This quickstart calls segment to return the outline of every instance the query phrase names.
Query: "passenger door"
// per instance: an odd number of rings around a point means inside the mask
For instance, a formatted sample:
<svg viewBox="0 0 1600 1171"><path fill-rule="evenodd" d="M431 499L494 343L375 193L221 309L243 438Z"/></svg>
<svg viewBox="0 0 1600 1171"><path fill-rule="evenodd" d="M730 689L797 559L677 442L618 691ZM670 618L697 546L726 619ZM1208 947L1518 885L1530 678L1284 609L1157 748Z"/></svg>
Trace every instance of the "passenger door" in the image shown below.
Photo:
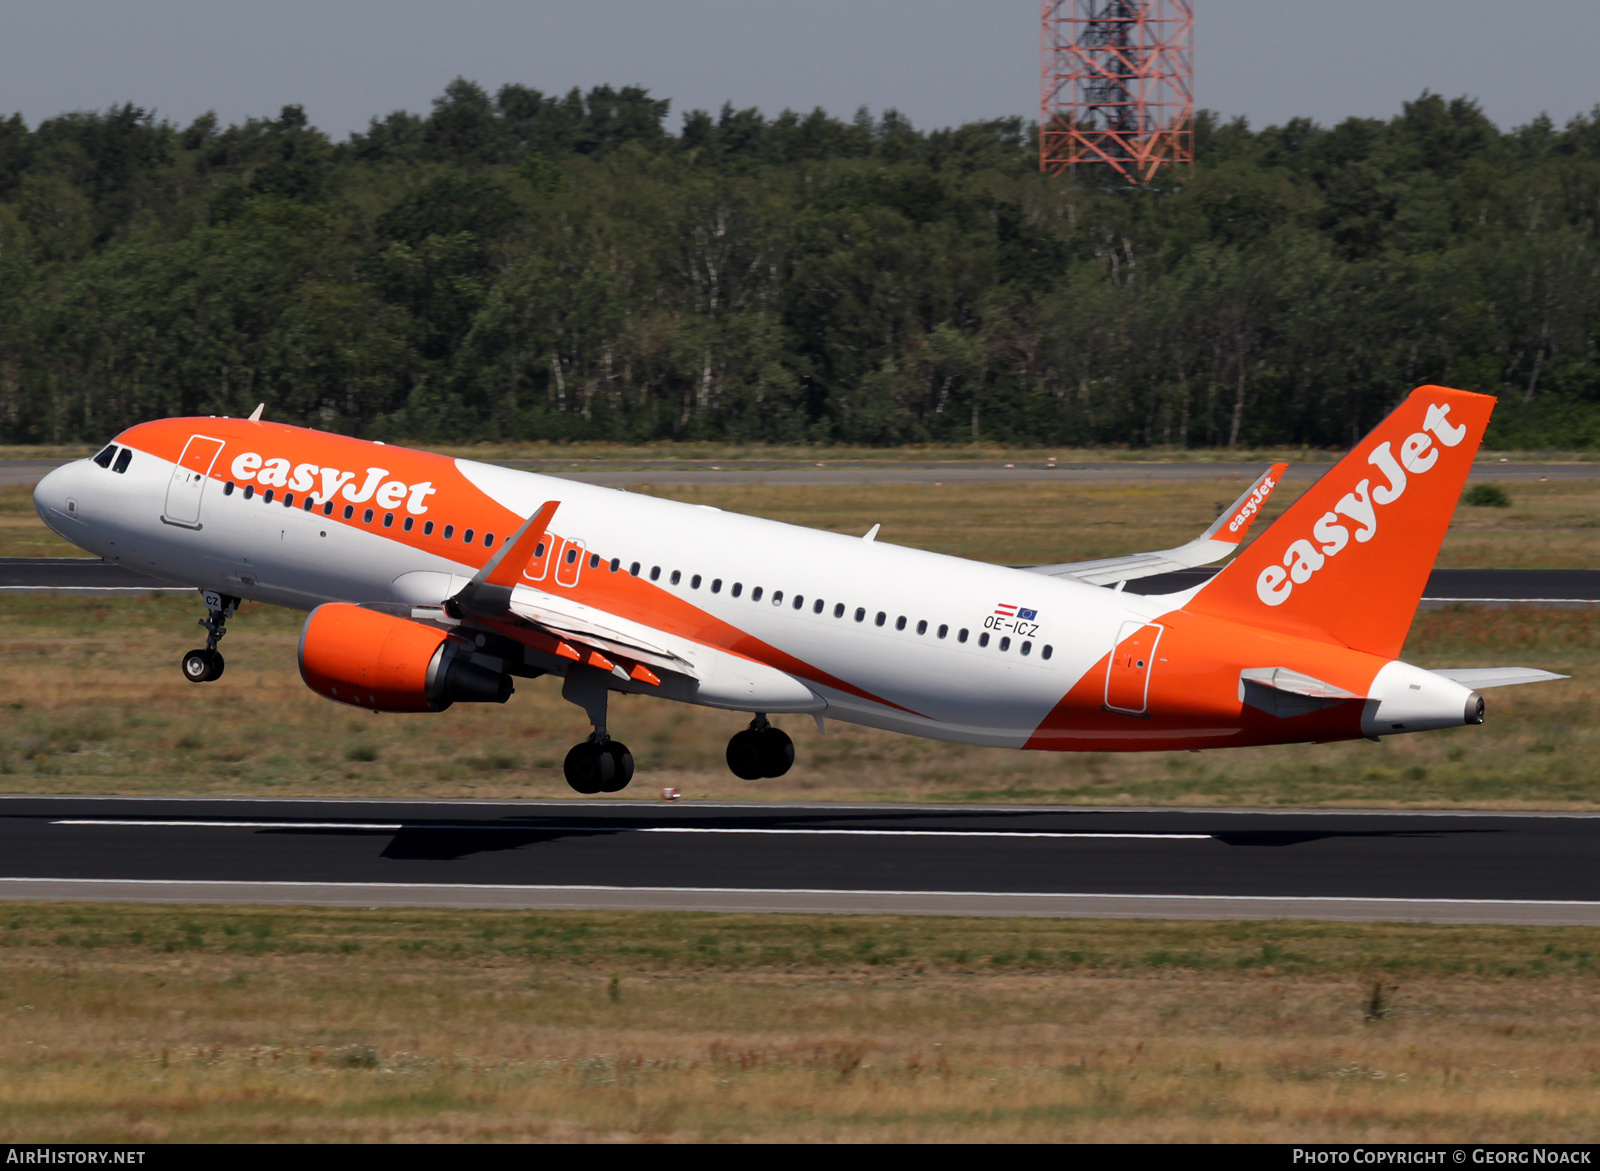
<svg viewBox="0 0 1600 1171"><path fill-rule="evenodd" d="M568 538L562 541L555 577L556 585L569 588L576 586L583 568L586 551L585 543L582 539Z"/></svg>
<svg viewBox="0 0 1600 1171"><path fill-rule="evenodd" d="M1110 710L1140 716L1146 712L1150 677L1155 661L1155 652L1163 631L1160 625L1126 621L1121 627L1109 661L1105 692L1105 706Z"/></svg>
<svg viewBox="0 0 1600 1171"><path fill-rule="evenodd" d="M168 489L162 518L166 523L197 529L201 528L200 511L202 496L212 466L225 444L221 440L196 434L191 437L174 469Z"/></svg>

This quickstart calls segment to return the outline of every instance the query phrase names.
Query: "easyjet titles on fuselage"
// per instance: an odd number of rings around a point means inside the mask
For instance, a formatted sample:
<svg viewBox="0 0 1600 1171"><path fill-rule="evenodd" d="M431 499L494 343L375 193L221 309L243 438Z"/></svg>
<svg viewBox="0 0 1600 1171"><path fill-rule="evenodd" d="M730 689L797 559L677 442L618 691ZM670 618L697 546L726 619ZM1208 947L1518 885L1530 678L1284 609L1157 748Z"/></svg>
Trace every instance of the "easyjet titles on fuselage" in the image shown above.
<svg viewBox="0 0 1600 1171"><path fill-rule="evenodd" d="M285 488L308 493L319 502L333 500L338 495L351 504L361 504L372 501L384 509L398 509L403 502L407 511L415 516L428 512L425 499L437 491L430 480L409 484L399 480L386 480L389 470L378 467L368 467L358 487L356 473L306 462L292 464L289 459L278 457L266 459L256 452L244 452L233 459L230 469L233 479L242 483L253 481L265 487Z"/></svg>

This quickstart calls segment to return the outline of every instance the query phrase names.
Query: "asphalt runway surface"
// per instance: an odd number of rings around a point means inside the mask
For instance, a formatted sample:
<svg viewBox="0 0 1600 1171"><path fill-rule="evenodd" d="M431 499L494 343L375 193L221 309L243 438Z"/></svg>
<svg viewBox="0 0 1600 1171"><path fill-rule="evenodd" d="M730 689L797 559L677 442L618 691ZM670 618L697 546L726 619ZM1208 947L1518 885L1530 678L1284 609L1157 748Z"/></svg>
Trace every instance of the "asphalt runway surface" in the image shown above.
<svg viewBox="0 0 1600 1171"><path fill-rule="evenodd" d="M17 796L0 799L0 898L551 909L555 908L1239 919L1262 918L1600 924L1600 815L1563 814L1080 809L998 807L674 805L627 800L550 802L379 802Z"/></svg>
<svg viewBox="0 0 1600 1171"><path fill-rule="evenodd" d="M1430 577L1423 603L1430 606L1461 604L1575 606L1600 605L1600 570L1436 570ZM154 592L192 593L192 588L151 578L118 564L87 558L0 558L0 594L79 594L87 596L139 595ZM1127 590L1137 594L1158 594L1188 588L1209 578L1216 570L1196 569L1130 581Z"/></svg>
<svg viewBox="0 0 1600 1171"><path fill-rule="evenodd" d="M1247 484L1267 468L1268 463L1171 463L1123 461L1057 463L976 461L938 463L850 461L839 462L759 461L514 461L495 461L503 466L618 488L649 486L664 487L720 484L790 486L1016 483L1057 482L1082 484L1197 481L1217 478ZM1477 463L1469 475L1469 481L1522 482L1600 480L1600 462L1563 464ZM64 460L0 460L0 486L32 485ZM1289 476L1309 484L1333 466L1330 462L1291 464Z"/></svg>

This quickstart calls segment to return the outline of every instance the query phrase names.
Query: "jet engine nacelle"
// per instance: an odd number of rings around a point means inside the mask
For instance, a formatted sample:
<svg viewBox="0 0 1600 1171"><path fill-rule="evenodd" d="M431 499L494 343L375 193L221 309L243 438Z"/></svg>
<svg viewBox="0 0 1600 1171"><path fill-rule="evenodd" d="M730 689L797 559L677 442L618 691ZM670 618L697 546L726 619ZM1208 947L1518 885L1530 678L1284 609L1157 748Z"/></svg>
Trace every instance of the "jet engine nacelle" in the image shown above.
<svg viewBox="0 0 1600 1171"><path fill-rule="evenodd" d="M303 627L297 656L303 680L311 690L327 698L369 710L399 712L441 712L455 702L504 702L513 692L511 677L470 662L471 648L438 628L348 603L327 603L313 610Z"/></svg>

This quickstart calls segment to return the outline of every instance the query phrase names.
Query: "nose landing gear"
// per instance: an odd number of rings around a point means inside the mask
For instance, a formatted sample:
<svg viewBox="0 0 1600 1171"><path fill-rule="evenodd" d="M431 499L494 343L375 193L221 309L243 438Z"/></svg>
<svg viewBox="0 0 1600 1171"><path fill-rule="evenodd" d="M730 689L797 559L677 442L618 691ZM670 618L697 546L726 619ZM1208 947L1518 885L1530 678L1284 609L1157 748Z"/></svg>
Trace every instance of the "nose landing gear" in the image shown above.
<svg viewBox="0 0 1600 1171"><path fill-rule="evenodd" d="M209 632L204 648L192 649L183 655L180 664L184 677L194 683L214 681L224 675L225 661L217 649L218 642L225 636L227 619L236 612L240 598L211 591L203 591L203 597L207 610L207 618L197 623Z"/></svg>
<svg viewBox="0 0 1600 1171"><path fill-rule="evenodd" d="M795 754L792 740L786 733L770 725L765 714L757 713L750 726L730 739L726 752L727 763L734 775L744 780L771 779L783 776L792 766Z"/></svg>

